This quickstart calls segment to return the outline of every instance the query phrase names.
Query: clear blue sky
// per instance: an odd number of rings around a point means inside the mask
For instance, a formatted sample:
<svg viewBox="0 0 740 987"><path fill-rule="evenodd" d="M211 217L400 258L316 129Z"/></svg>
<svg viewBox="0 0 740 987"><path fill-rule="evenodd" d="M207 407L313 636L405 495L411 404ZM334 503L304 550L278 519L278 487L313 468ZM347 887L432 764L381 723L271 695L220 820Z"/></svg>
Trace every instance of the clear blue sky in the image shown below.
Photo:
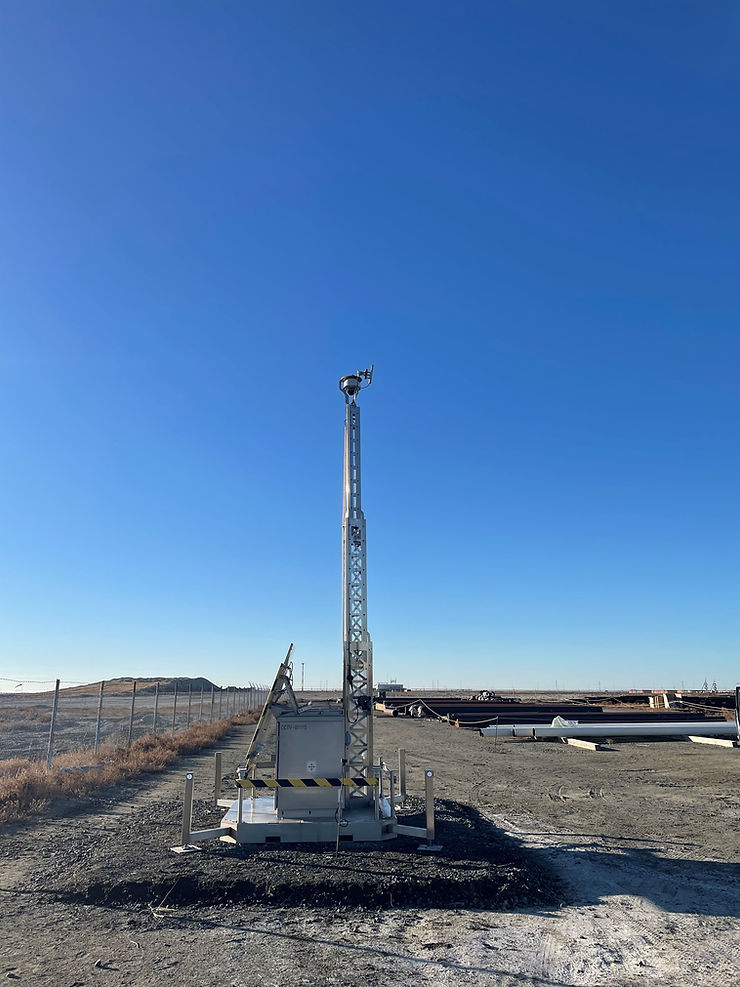
<svg viewBox="0 0 740 987"><path fill-rule="evenodd" d="M740 628L738 423L740 222L740 9L735 3L437 2L45 2L0 5L0 675L89 681L108 675L207 674L220 683L269 679L291 640L311 686L340 680L341 375L374 361L377 380L362 399L369 552L369 610L377 679L394 677L418 686L665 686L737 681Z"/></svg>

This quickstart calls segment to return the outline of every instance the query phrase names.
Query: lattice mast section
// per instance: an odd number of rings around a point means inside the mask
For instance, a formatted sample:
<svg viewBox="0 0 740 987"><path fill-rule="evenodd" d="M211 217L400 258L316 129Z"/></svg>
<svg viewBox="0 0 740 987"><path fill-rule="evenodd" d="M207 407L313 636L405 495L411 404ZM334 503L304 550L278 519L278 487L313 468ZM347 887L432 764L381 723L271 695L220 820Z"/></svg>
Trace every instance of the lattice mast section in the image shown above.
<svg viewBox="0 0 740 987"><path fill-rule="evenodd" d="M345 396L346 406L345 425L343 519L342 531L343 547L343 700L346 726L345 770L351 775L360 775L366 772L373 760L372 715L372 644L367 627L366 540L366 524L361 502L361 472L360 409L356 401L359 390L371 383L373 368L342 378L339 385Z"/></svg>

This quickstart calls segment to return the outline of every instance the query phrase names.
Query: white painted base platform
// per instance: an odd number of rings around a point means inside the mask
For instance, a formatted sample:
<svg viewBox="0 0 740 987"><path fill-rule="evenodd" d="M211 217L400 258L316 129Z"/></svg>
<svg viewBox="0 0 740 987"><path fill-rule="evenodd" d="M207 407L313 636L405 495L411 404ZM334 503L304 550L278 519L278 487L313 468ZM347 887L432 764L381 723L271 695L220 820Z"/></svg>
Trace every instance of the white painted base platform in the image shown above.
<svg viewBox="0 0 740 987"><path fill-rule="evenodd" d="M221 826L225 833L220 837L223 842L256 844L275 843L296 843L335 842L337 838L337 823L335 818L279 819L274 806L274 795L243 799L242 822L238 823L238 801L233 802L221 821ZM358 808L352 807L344 810L339 835L340 842L372 842L394 839L397 835L394 830L395 818L375 819L373 805L365 805Z"/></svg>

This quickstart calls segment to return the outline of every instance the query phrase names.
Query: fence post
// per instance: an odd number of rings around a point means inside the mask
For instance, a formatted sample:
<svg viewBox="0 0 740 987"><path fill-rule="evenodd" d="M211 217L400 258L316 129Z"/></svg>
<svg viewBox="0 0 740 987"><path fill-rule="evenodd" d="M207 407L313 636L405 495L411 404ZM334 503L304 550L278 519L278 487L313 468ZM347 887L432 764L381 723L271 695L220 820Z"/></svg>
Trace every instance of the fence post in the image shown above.
<svg viewBox="0 0 740 987"><path fill-rule="evenodd" d="M50 727L46 767L46 771L50 770L54 749L54 740L56 719L58 707L60 681L58 678L55 683L55 688Z"/></svg>
<svg viewBox="0 0 740 987"><path fill-rule="evenodd" d="M128 733L127 748L131 747L133 731L136 690L136 681L134 678L132 686L132 694L130 714Z"/></svg>
<svg viewBox="0 0 740 987"><path fill-rule="evenodd" d="M190 683L188 689L188 705L187 710L186 729L189 729L191 720L192 691L192 683Z"/></svg>
<svg viewBox="0 0 740 987"><path fill-rule="evenodd" d="M203 718L203 710L204 690L204 686L201 684L200 695L199 721L200 722Z"/></svg>
<svg viewBox="0 0 740 987"><path fill-rule="evenodd" d="M97 756L100 739L101 723L104 689L104 681L101 681L100 686L98 703L95 735L94 744L94 754Z"/></svg>
<svg viewBox="0 0 740 987"><path fill-rule="evenodd" d="M219 686L219 711L218 716L219 720L222 719L223 694L223 688Z"/></svg>
<svg viewBox="0 0 740 987"><path fill-rule="evenodd" d="M215 690L215 687L212 685L211 689L210 706L210 721L212 724L214 717Z"/></svg>
<svg viewBox="0 0 740 987"><path fill-rule="evenodd" d="M153 732L156 736L157 730L158 704L159 702L159 681L155 685L154 707L153 714Z"/></svg>
<svg viewBox="0 0 740 987"><path fill-rule="evenodd" d="M177 705L178 687L178 683L177 678L174 683L173 709L172 724L172 734L174 735L176 731L176 717Z"/></svg>

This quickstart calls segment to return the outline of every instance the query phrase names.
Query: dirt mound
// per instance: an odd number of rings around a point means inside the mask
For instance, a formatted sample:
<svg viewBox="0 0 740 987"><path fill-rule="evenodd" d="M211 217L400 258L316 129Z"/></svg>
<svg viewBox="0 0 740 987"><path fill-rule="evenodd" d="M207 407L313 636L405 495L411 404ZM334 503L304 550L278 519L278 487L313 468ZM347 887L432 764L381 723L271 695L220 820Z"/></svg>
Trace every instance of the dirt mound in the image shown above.
<svg viewBox="0 0 740 987"><path fill-rule="evenodd" d="M137 695L153 693L158 682L160 694L172 693L177 682L179 692L186 692L188 688L192 687L193 693L199 693L201 688L209 695L211 689L220 690L210 680L204 677L180 677L119 677L105 680L105 695L109 697L116 695L130 695L132 690L132 684L135 680L137 684ZM60 689L60 694L67 696L97 696L100 688L100 681L92 683L73 686ZM53 690L48 691L39 695L53 694Z"/></svg>
<svg viewBox="0 0 740 987"><path fill-rule="evenodd" d="M421 853L418 840L402 837L390 843L343 844L336 855L333 845L232 846L214 841L204 845L201 853L177 857L166 849L177 840L178 805L170 803L149 808L145 817L132 820L127 832L119 830L113 846L106 841L56 848L52 868L40 878L40 885L63 901L112 906L159 906L192 909L219 906L310 906L322 908L459 907L495 909L554 904L562 898L560 887L532 855L494 829L475 809L455 801L438 802L438 838L444 847L440 853ZM424 825L419 802L402 818L406 824ZM219 817L202 804L198 825L213 824ZM153 815L163 824L151 829Z"/></svg>

